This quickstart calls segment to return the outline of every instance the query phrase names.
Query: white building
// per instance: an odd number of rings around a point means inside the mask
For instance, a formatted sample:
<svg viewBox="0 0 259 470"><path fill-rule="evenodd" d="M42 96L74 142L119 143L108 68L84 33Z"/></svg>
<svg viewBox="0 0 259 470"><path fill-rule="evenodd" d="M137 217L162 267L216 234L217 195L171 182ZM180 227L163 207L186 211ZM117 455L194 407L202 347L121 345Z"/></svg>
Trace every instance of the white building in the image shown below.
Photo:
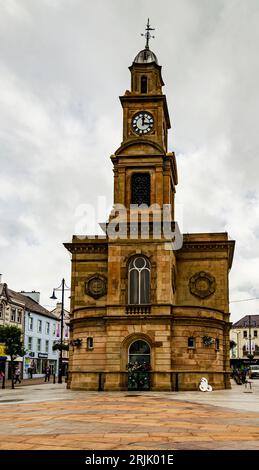
<svg viewBox="0 0 259 470"><path fill-rule="evenodd" d="M62 341L63 345L69 345L69 327L70 315L69 311L68 311L64 309L63 312L63 336ZM62 308L62 304L61 302L57 302L55 309L51 310L51 314L55 316L55 317L58 321L57 330L57 338L58 342L60 342L61 336L61 328ZM68 368L69 351L63 350L62 355L62 374L65 375L67 374Z"/></svg>
<svg viewBox="0 0 259 470"><path fill-rule="evenodd" d="M230 330L230 341L233 341L235 344L233 348L231 348L230 357L232 364L239 361L241 363L248 364L252 361L254 364L259 363L259 315L246 315L238 321L233 324Z"/></svg>
<svg viewBox="0 0 259 470"><path fill-rule="evenodd" d="M32 368L33 377L39 377L44 376L45 367L49 366L52 373L58 374L59 351L53 351L53 346L58 340L57 336L58 324L57 318L50 312L40 305L35 299L39 300L39 293L33 292L33 299L30 292L24 292L17 295L25 299L25 311L24 334L24 346L27 352L24 358L23 371L24 378L30 378L30 373L29 368ZM38 293L38 297L34 296Z"/></svg>

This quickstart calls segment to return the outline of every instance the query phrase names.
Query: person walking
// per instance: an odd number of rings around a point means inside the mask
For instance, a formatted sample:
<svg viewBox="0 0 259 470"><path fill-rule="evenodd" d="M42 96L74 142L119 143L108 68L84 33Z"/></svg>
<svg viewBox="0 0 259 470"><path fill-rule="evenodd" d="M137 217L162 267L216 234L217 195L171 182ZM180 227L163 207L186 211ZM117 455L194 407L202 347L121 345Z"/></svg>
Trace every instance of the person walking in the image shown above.
<svg viewBox="0 0 259 470"><path fill-rule="evenodd" d="M34 378L32 377L32 373L33 371L31 366L29 366L28 369L28 375L30 379Z"/></svg>
<svg viewBox="0 0 259 470"><path fill-rule="evenodd" d="M21 379L20 378L21 372L19 367L18 365L15 369L15 374L14 372L15 379L14 383L16 384L18 380L19 383L21 383Z"/></svg>
<svg viewBox="0 0 259 470"><path fill-rule="evenodd" d="M45 382L50 380L50 368L48 367L46 367L45 372Z"/></svg>

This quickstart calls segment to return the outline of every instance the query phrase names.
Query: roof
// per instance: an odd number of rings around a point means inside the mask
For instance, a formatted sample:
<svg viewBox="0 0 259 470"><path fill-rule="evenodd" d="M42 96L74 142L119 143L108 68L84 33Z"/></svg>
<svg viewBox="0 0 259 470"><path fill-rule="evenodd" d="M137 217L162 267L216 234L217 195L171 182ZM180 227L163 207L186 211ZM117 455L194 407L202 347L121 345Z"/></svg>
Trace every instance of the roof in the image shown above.
<svg viewBox="0 0 259 470"><path fill-rule="evenodd" d="M142 64L156 62L154 63L158 64L158 60L156 56L150 49L146 48L145 49L140 51L137 55L134 60L134 63L137 63Z"/></svg>
<svg viewBox="0 0 259 470"><path fill-rule="evenodd" d="M58 302L56 307L52 310L51 309L51 313L55 316L55 318L59 320L61 319L62 311L62 306L61 302ZM64 311L64 319L66 323L68 323L70 319L70 312L64 308L63 313Z"/></svg>
<svg viewBox="0 0 259 470"><path fill-rule="evenodd" d="M31 312L37 313L51 318L56 319L57 318L46 309L31 298L20 293L18 293L10 289L8 289L9 294L10 296L10 300L18 301L23 303L25 306L25 308Z"/></svg>
<svg viewBox="0 0 259 470"><path fill-rule="evenodd" d="M238 321L233 324L231 328L248 328L249 326L249 316L250 318L250 324L251 328L258 327L259 327L259 315L247 315L243 317Z"/></svg>

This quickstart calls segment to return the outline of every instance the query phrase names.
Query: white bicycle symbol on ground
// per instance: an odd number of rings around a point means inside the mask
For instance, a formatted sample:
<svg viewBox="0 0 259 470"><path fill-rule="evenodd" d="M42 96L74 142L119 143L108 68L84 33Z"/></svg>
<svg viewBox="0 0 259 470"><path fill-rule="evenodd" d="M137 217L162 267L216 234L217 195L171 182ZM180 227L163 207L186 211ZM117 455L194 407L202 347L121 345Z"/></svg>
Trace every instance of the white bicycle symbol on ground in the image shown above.
<svg viewBox="0 0 259 470"><path fill-rule="evenodd" d="M208 384L208 380L204 377L202 377L200 381L199 388L199 390L203 392L208 392L206 391L211 392L212 390L212 386Z"/></svg>

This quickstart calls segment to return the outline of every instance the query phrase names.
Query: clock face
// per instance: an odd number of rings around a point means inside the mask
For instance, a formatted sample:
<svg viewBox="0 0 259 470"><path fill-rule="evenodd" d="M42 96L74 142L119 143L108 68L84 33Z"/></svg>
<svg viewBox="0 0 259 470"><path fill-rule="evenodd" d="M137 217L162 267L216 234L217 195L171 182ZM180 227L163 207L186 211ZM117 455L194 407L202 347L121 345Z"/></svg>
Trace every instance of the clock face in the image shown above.
<svg viewBox="0 0 259 470"><path fill-rule="evenodd" d="M143 111L140 112L133 116L132 121L132 127L135 133L141 135L149 133L153 128L154 124L154 120L152 115L150 113Z"/></svg>

